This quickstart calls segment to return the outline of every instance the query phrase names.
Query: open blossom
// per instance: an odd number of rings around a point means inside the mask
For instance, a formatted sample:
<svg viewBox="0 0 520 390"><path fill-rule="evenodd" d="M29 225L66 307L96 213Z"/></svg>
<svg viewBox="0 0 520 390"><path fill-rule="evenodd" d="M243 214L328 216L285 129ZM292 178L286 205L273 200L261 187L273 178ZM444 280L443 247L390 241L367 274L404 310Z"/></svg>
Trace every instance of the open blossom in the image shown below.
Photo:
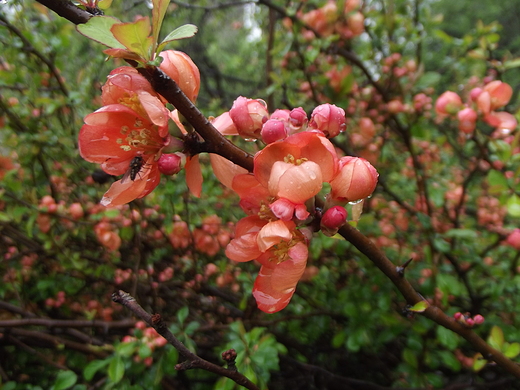
<svg viewBox="0 0 520 390"><path fill-rule="evenodd" d="M286 222L280 220L268 221L257 216L243 218L236 226L235 237L226 248L226 255L232 260L242 262L255 259L262 264L253 288L253 295L257 302L258 307L263 311L270 313L276 312L286 307L293 295L297 284L305 269L308 255L308 248L305 238L292 221Z"/></svg>
<svg viewBox="0 0 520 390"><path fill-rule="evenodd" d="M148 85L142 81L142 76L132 70L132 68L125 67L116 69L109 77L108 85L103 91L103 101L109 104L86 116L79 137L79 148L81 156L89 162L99 163L104 171L112 175L122 175L130 171L130 179L116 181L103 197L102 204L106 206L117 206L147 195L159 184L160 176L157 161L163 150L170 142L168 127L169 112L157 95L148 89Z"/></svg>
<svg viewBox="0 0 520 390"><path fill-rule="evenodd" d="M271 143L255 156L253 174L237 174L232 181L232 188L240 197L240 206L250 215L237 223L234 238L227 247L226 254L231 260L242 261L258 260L262 265L254 285L253 294L260 309L270 313L281 310L288 304L305 269L308 255L308 239L301 230L297 228L296 222L304 220L310 216L305 203L319 193L324 182L332 180L338 169L338 159L332 144L321 131L307 131L292 135L282 141Z"/></svg>

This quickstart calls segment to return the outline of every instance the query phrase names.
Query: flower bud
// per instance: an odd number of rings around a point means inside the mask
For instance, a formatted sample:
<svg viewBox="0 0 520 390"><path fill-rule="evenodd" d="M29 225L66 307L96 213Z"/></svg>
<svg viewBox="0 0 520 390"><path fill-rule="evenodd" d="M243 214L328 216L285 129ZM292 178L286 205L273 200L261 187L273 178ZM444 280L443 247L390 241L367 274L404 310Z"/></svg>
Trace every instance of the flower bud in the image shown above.
<svg viewBox="0 0 520 390"><path fill-rule="evenodd" d="M337 233L340 227L346 223L347 213L344 207L338 206L334 206L325 211L321 219L320 226L323 233L328 236L332 236Z"/></svg>
<svg viewBox="0 0 520 390"><path fill-rule="evenodd" d="M330 181L331 189L331 195L333 200L344 202L351 202L366 198L372 194L376 187L378 178L377 170L365 159L356 157L347 156L341 158L339 162L339 173Z"/></svg>
<svg viewBox="0 0 520 390"><path fill-rule="evenodd" d="M341 132L345 131L346 125L345 111L343 109L331 104L322 104L313 110L309 124L309 129L317 129L323 132L328 138L332 138L336 136Z"/></svg>
<svg viewBox="0 0 520 390"><path fill-rule="evenodd" d="M436 102L435 106L435 110L437 114L442 115L450 115L454 114L458 112L462 106L462 101L459 95L451 91L447 91L440 95Z"/></svg>
<svg viewBox="0 0 520 390"><path fill-rule="evenodd" d="M178 154L162 154L157 162L159 171L163 174L168 175L173 175L179 172L182 168L182 157Z"/></svg>
<svg viewBox="0 0 520 390"><path fill-rule="evenodd" d="M477 114L472 108L464 108L457 113L457 117L459 121L459 130L467 134L471 134L474 130L476 126Z"/></svg>
<svg viewBox="0 0 520 390"><path fill-rule="evenodd" d="M270 119L265 122L262 128L261 133L262 139L267 145L276 141L285 139L287 136L287 132L285 128L285 124L283 121L276 119Z"/></svg>
<svg viewBox="0 0 520 390"><path fill-rule="evenodd" d="M172 79L176 82L185 95L194 103L196 99L200 88L200 74L197 67L188 55L180 51L170 50L165 50L158 55L164 58L159 68L162 70Z"/></svg>
<svg viewBox="0 0 520 390"><path fill-rule="evenodd" d="M304 130L308 122L308 120L306 112L300 107L299 107L290 111L289 118L290 127L291 129L290 134L293 134L301 130Z"/></svg>
<svg viewBox="0 0 520 390"><path fill-rule="evenodd" d="M505 242L509 245L516 249L516 250L520 250L520 229L517 228L508 236Z"/></svg>
<svg viewBox="0 0 520 390"><path fill-rule="evenodd" d="M229 114L237 129L239 135L246 139L258 139L263 125L267 120L269 116L265 102L261 100L250 99L240 96L234 102Z"/></svg>
<svg viewBox="0 0 520 390"><path fill-rule="evenodd" d="M485 320L483 316L479 314L478 314L473 317L473 319L474 323L478 325L482 324Z"/></svg>

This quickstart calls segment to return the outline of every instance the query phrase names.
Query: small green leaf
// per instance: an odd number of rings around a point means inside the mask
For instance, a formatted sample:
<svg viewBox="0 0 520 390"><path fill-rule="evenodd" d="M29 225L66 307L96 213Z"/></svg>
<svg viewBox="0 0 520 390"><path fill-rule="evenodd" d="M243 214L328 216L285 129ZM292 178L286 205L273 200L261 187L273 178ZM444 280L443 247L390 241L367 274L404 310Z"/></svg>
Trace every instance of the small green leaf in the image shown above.
<svg viewBox="0 0 520 390"><path fill-rule="evenodd" d="M123 377L125 370L124 363L121 357L117 356L110 362L108 370L108 374L110 378L113 383L117 383L120 382Z"/></svg>
<svg viewBox="0 0 520 390"><path fill-rule="evenodd" d="M157 53L163 50L167 43L177 40L193 37L196 34L198 30L197 26L190 24L185 25L181 26L169 33L159 45L157 49Z"/></svg>
<svg viewBox="0 0 520 390"><path fill-rule="evenodd" d="M508 199L507 204L507 210L509 214L513 217L520 217L520 198L518 195L514 194Z"/></svg>
<svg viewBox="0 0 520 390"><path fill-rule="evenodd" d="M152 17L152 29L153 43L155 44L157 43L163 19L168 7L170 0L153 0Z"/></svg>
<svg viewBox="0 0 520 390"><path fill-rule="evenodd" d="M517 58L513 59L505 61L503 65L506 70L515 68L520 67L520 58Z"/></svg>
<svg viewBox="0 0 520 390"><path fill-rule="evenodd" d="M87 37L111 48L116 48L123 49L125 48L114 36L111 30L112 26L122 22L115 18L107 16L94 16L89 19L87 23L84 24L80 24L76 27L78 32Z"/></svg>
<svg viewBox="0 0 520 390"><path fill-rule="evenodd" d="M504 336L503 332L501 328L497 326L493 326L489 337L488 342L492 347L496 349L501 350L504 343Z"/></svg>
<svg viewBox="0 0 520 390"><path fill-rule="evenodd" d="M509 358L512 359L519 355L520 353L520 344L515 342L516 343L512 343L507 346L504 351L504 355Z"/></svg>
<svg viewBox="0 0 520 390"><path fill-rule="evenodd" d="M476 355L475 356L473 364L473 370L477 372L481 370L487 364L487 360L485 358L484 360L482 356L480 353Z"/></svg>
<svg viewBox="0 0 520 390"><path fill-rule="evenodd" d="M420 301L410 308L407 310L414 312L423 312L427 309L429 305L427 301Z"/></svg>
<svg viewBox="0 0 520 390"><path fill-rule="evenodd" d="M53 390L64 390L69 388L73 386L77 381L77 375L72 371L60 371L58 375L57 376L55 384L54 382Z"/></svg>
<svg viewBox="0 0 520 390"><path fill-rule="evenodd" d="M180 325L182 325L188 316L189 312L189 308L186 306L182 308L177 312L177 318Z"/></svg>
<svg viewBox="0 0 520 390"><path fill-rule="evenodd" d="M114 24L111 28L114 37L129 50L148 60L150 59L150 49L152 45L152 38L149 36L151 28L149 18L145 17L141 17L132 23L126 23Z"/></svg>
<svg viewBox="0 0 520 390"><path fill-rule="evenodd" d="M113 358L107 358L109 359L101 360L95 360L89 363L85 368L83 372L83 377L88 381L92 380L97 371L109 364L112 359Z"/></svg>

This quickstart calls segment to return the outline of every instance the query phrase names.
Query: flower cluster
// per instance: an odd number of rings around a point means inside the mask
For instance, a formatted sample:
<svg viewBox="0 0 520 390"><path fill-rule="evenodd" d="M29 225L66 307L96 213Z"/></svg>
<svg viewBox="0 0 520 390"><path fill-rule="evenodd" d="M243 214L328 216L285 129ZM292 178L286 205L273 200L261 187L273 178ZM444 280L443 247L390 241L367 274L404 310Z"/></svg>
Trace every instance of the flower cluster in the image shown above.
<svg viewBox="0 0 520 390"><path fill-rule="evenodd" d="M323 231L333 235L346 221L347 213L343 207L349 202L355 202L371 195L375 188L378 175L374 167L364 159L351 156L339 158L333 145L327 137L335 136L345 129L345 114L343 110L330 104L321 105L314 110L308 122L304 109L277 110L269 118L264 102L239 97L230 111L214 121L216 127L230 133L229 129L245 138L262 138L268 145L254 156L254 172L236 174L231 181L231 187L240 197L240 206L249 215L237 223L234 237L227 247L226 254L230 259L240 262L255 260L262 265L253 289L253 294L260 309L269 313L277 312L288 304L306 267L309 242L312 236L312 230L306 226L321 215L315 212L314 197L322 191L324 183L329 183L330 189L321 221Z"/></svg>
<svg viewBox="0 0 520 390"><path fill-rule="evenodd" d="M438 99L435 106L436 113L442 118L448 116L457 118L459 130L463 133L472 134L476 127L476 121L480 118L486 123L497 130L495 136L508 135L516 128L517 122L515 118L512 114L502 111L495 111L505 106L511 98L513 91L510 85L499 80L495 80L488 83L481 88L477 87L472 89L469 94L469 102L464 104L461 98L457 93L450 91L444 92Z"/></svg>
<svg viewBox="0 0 520 390"><path fill-rule="evenodd" d="M112 207L124 204L147 195L158 185L161 173L171 175L181 171L184 155L178 152L183 149L182 142L169 134L168 125L171 115L170 111L166 108L164 99L156 93L148 81L132 67L120 67L111 72L102 90L103 107L93 113L86 116L79 137L79 148L81 156L87 161L101 164L101 168L110 175L124 175L122 179L115 182L105 194L101 202L105 206ZM160 68L175 81L192 101L196 99L200 84L200 77L197 67L185 53L170 50L160 54L163 59Z"/></svg>

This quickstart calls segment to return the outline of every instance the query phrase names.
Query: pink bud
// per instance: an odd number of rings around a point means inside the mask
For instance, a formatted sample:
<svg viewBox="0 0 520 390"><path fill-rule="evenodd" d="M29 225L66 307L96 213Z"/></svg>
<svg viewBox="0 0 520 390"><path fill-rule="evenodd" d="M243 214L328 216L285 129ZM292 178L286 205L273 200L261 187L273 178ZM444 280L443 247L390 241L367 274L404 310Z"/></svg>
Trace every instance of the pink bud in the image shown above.
<svg viewBox="0 0 520 390"><path fill-rule="evenodd" d="M77 220L82 218L84 216L84 212L81 204L79 203L72 203L69 207L69 212L72 217L73 218Z"/></svg>
<svg viewBox="0 0 520 390"><path fill-rule="evenodd" d="M263 125L267 120L269 116L265 102L261 100L250 99L240 96L235 101L229 113L230 116L237 129L239 135L247 139L258 139Z"/></svg>
<svg viewBox="0 0 520 390"><path fill-rule="evenodd" d="M321 227L331 230L336 230L345 224L347 216L347 212L344 207L338 206L334 206L325 211L322 217L321 222Z"/></svg>
<svg viewBox="0 0 520 390"><path fill-rule="evenodd" d="M479 96L482 92L482 88L480 88L476 87L478 88L473 88L470 92L469 96L470 96L471 101L476 102Z"/></svg>
<svg viewBox="0 0 520 390"><path fill-rule="evenodd" d="M283 140L287 137L287 133L284 122L280 120L276 119L270 119L265 122L262 128L261 133L262 140L267 144L269 144L279 140Z"/></svg>
<svg viewBox="0 0 520 390"><path fill-rule="evenodd" d="M520 250L520 229L517 228L508 236L505 242L509 245L516 249L516 250Z"/></svg>
<svg viewBox="0 0 520 390"><path fill-rule="evenodd" d="M339 173L330 181L331 187L331 195L334 200L348 202L356 201L370 196L376 187L379 175L374 167L366 159L355 157L347 156L341 158L339 162Z"/></svg>
<svg viewBox="0 0 520 390"><path fill-rule="evenodd" d="M459 95L451 91L447 91L440 95L436 102L435 107L437 114L444 115L450 115L454 114L459 111L462 106L462 101Z"/></svg>
<svg viewBox="0 0 520 390"><path fill-rule="evenodd" d="M479 314L478 314L473 317L473 319L474 323L478 325L482 324L485 320L483 316Z"/></svg>
<svg viewBox="0 0 520 390"><path fill-rule="evenodd" d="M159 171L163 174L168 175L173 175L179 172L182 168L182 157L177 154L162 154L157 162Z"/></svg>
<svg viewBox="0 0 520 390"><path fill-rule="evenodd" d="M464 108L457 113L457 117L459 121L459 130L467 134L471 134L474 130L476 126L477 113L473 109L469 108Z"/></svg>
<svg viewBox="0 0 520 390"><path fill-rule="evenodd" d="M462 317L463 319L463 317L462 313L458 312L456 312L453 316L455 320L459 321Z"/></svg>
<svg viewBox="0 0 520 390"><path fill-rule="evenodd" d="M299 107L290 111L289 117L289 121L291 129L290 133L292 134L301 130L304 129L308 122L308 120L306 112L300 107Z"/></svg>
<svg viewBox="0 0 520 390"><path fill-rule="evenodd" d="M309 129L317 129L323 132L328 138L332 138L336 136L341 132L345 131L346 125L345 111L343 109L331 104L324 104L314 108L309 124Z"/></svg>
<svg viewBox="0 0 520 390"><path fill-rule="evenodd" d="M179 87L189 99L193 102L196 100L200 86L200 74L198 68L187 54L180 51L172 50L165 50L158 55L164 58L159 68L163 71L172 79L177 83Z"/></svg>
<svg viewBox="0 0 520 390"><path fill-rule="evenodd" d="M473 327L475 324L474 320L471 318L467 318L465 321L467 326L469 327Z"/></svg>

